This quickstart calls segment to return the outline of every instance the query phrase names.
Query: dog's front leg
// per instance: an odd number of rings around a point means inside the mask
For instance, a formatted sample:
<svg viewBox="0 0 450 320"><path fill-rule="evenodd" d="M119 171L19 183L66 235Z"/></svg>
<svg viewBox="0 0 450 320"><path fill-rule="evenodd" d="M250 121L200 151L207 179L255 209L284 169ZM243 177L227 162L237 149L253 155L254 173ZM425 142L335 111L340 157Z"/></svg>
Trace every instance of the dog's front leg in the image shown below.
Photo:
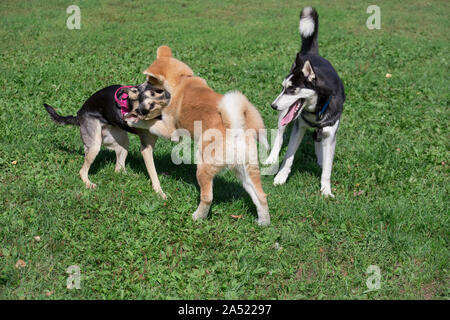
<svg viewBox="0 0 450 320"><path fill-rule="evenodd" d="M287 113L288 109L286 109L279 113L278 122L278 129L276 137L271 151L270 154L263 164L265 165L269 165L273 164L278 161L280 151L283 144L283 137L286 127L281 125L281 121L283 118Z"/></svg>
<svg viewBox="0 0 450 320"><path fill-rule="evenodd" d="M304 134L306 130L306 126L304 124L302 119L296 121L292 130L287 151L280 170L279 171L274 180L274 185L280 185L285 183L290 173L293 163L295 154L303 138Z"/></svg>
<svg viewBox="0 0 450 320"><path fill-rule="evenodd" d="M166 139L170 139L173 141L178 141L173 137L176 136L176 129L170 122L157 119L159 120L151 120L147 122L149 122L149 126L148 128L149 132L155 135L162 137Z"/></svg>
<svg viewBox="0 0 450 320"><path fill-rule="evenodd" d="M141 153L143 157L146 168L151 180L152 184L153 190L160 195L163 199L167 199L167 197L163 191L160 185L159 179L155 167L153 157L153 151L155 144L157 140L157 136L152 135L146 130L140 130L139 135L141 142Z"/></svg>
<svg viewBox="0 0 450 320"><path fill-rule="evenodd" d="M167 139L172 139L172 135L176 129L170 122L159 119L153 119L149 120L143 120L131 121L127 121L127 123L130 127L147 130L152 134Z"/></svg>

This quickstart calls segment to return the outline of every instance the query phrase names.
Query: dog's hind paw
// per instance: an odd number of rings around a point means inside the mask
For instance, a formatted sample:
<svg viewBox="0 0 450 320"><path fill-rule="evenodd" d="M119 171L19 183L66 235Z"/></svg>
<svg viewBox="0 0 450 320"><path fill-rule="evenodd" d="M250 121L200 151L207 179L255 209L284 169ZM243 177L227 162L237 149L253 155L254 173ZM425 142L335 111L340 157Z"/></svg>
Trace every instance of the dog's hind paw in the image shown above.
<svg viewBox="0 0 450 320"><path fill-rule="evenodd" d="M332 194L331 189L327 188L321 188L321 192L322 196L324 196L326 198L331 197L329 198L334 198L336 197Z"/></svg>
<svg viewBox="0 0 450 320"><path fill-rule="evenodd" d="M259 226L269 226L270 224L270 218L258 218L256 221Z"/></svg>
<svg viewBox="0 0 450 320"><path fill-rule="evenodd" d="M163 200L166 200L167 198L166 194L161 190L157 190L159 191L156 191L161 197Z"/></svg>
<svg viewBox="0 0 450 320"><path fill-rule="evenodd" d="M199 212L197 211L199 210L195 211L192 215L193 220L197 221L198 220L202 220L207 218L207 214L202 213L204 212Z"/></svg>

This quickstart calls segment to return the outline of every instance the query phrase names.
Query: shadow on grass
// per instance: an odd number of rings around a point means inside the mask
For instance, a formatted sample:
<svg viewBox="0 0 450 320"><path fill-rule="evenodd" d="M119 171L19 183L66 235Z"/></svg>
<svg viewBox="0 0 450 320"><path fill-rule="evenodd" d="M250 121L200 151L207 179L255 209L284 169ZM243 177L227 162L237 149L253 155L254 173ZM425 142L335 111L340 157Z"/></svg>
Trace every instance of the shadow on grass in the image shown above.
<svg viewBox="0 0 450 320"><path fill-rule="evenodd" d="M312 130L307 130L295 155L293 165L291 169L290 177L296 172L302 173L307 172L311 173L315 176L320 179L321 173L321 169L317 163L317 159L315 154L315 150L314 141L312 137ZM292 125L291 127L287 129L283 137L283 147L288 145L292 129ZM285 155L287 150L287 147L284 152L280 153L280 169ZM288 177L288 179L286 183L290 182Z"/></svg>
<svg viewBox="0 0 450 320"><path fill-rule="evenodd" d="M229 181L220 176L215 176L213 187L214 196L212 205L216 204L233 202L239 199L243 199L250 212L257 218L256 208L250 197L244 189L239 180ZM163 155L154 155L154 159L156 170L159 176L166 175L175 180L180 180L187 183L195 185L198 191L199 188L196 177L196 164L186 164L176 165L172 162L170 152ZM89 176L94 175L100 170L111 163L115 165L116 159L116 155L113 151L102 148L91 167L89 171ZM143 159L139 152L130 152L126 159L126 165L133 171L149 178ZM84 156L83 148L73 149L69 148L63 145L58 144L57 148L62 151L80 158L80 169Z"/></svg>
<svg viewBox="0 0 450 320"><path fill-rule="evenodd" d="M214 180L214 195L213 204L228 203L232 202L238 199L243 199L250 212L256 217L257 215L255 206L239 180L229 181L220 176L216 176ZM170 153L162 155L154 155L154 159L157 172L160 177L163 174L168 176L176 180L180 180L193 185L199 190L199 188L196 177L196 164L186 164L176 165L172 162ZM312 172L316 177L320 178L321 170L316 161L316 157L314 149L314 142L312 138L312 134L308 129L296 154L294 163L291 172L291 176L296 172ZM115 165L116 157L114 151L108 150L103 147L89 170L89 175L94 175L101 169L111 163ZM139 173L148 178L147 171L143 160L139 152L130 152L127 157L126 164L133 171ZM80 158L80 168L84 155L83 148L72 149L58 143L57 148L63 152L75 155ZM290 127L284 135L284 145L289 144L290 132Z"/></svg>

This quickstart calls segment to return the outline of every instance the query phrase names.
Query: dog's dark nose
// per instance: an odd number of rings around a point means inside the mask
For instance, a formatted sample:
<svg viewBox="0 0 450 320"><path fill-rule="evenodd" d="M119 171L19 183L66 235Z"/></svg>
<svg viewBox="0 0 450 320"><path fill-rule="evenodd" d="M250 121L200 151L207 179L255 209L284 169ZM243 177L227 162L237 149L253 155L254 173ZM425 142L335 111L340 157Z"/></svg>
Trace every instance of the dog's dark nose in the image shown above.
<svg viewBox="0 0 450 320"><path fill-rule="evenodd" d="M145 107L139 106L139 108L135 111L139 114L143 116L147 115L149 113L149 109L148 111Z"/></svg>
<svg viewBox="0 0 450 320"><path fill-rule="evenodd" d="M277 106L274 104L272 104L271 107L275 110L277 110Z"/></svg>

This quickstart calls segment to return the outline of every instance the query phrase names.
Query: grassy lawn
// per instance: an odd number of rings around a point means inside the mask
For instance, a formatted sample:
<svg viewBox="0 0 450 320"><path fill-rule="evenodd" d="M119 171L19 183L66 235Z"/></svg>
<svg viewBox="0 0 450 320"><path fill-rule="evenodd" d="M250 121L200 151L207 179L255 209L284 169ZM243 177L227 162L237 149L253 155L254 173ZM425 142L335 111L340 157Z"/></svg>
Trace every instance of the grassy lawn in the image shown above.
<svg viewBox="0 0 450 320"><path fill-rule="evenodd" d="M271 0L229 1L136 1L124 4L120 1L51 1L1 1L0 14L2 110L0 114L0 299L399 299L449 299L449 270L449 48L449 1L314 1L308 2ZM78 174L83 161L83 148L77 127L55 127L42 105L46 101L63 114L74 114L94 91L112 84L136 84L144 81L143 71L154 59L157 46L164 44L171 46L175 56L185 62L215 90L222 93L237 89L243 92L262 113L267 128L276 128L277 113L270 108L299 48L298 20L301 7L314 4L320 15L319 53L332 62L343 80L347 96L338 137L332 179L334 200L320 197L320 168L316 165L311 131L307 133L297 155L290 178L284 186L273 186L273 176L263 176L263 186L268 196L272 225L263 229L255 224L256 211L247 193L230 172L223 172L215 179L213 203L209 219L194 223L191 218L200 198L193 165L173 165L170 155L175 143L159 139L156 147L155 160L163 189L169 197L165 202L153 192L139 149L138 137L132 137L126 173L114 174L115 154L103 149L91 169L90 179L99 186L94 191L86 190ZM381 30L366 29L366 7L376 3L381 9ZM67 7L73 3L81 7L81 30L66 29ZM67 267L78 264L81 271L81 289L66 289ZM367 292L368 266L377 265L381 271L381 289ZM288 131L281 157L286 151ZM15 267L19 259L25 264ZM239 220L230 215L243 215Z"/></svg>

